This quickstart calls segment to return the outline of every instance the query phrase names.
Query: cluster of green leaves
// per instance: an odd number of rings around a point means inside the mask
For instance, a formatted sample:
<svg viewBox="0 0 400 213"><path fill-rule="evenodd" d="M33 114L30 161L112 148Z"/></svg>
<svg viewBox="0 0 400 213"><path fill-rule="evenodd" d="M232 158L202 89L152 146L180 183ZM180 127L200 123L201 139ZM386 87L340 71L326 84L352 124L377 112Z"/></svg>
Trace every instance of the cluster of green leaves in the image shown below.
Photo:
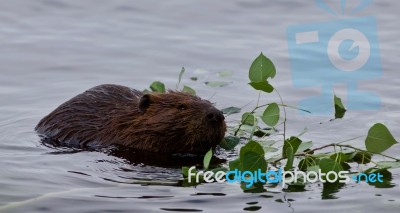
<svg viewBox="0 0 400 213"><path fill-rule="evenodd" d="M151 83L150 88L151 92L165 93L166 92L166 88L165 84L159 81L155 81ZM196 95L196 93L194 89L186 85L184 85L181 91L184 92L189 93L193 95ZM177 86L176 84L176 89L177 91L181 82L182 77L185 72L185 68L183 66L179 74ZM146 89L144 91L145 93L149 93L150 91Z"/></svg>
<svg viewBox="0 0 400 213"><path fill-rule="evenodd" d="M329 144L314 148L313 141L302 141L301 137L304 132L296 136L286 137L286 108L293 108L307 112L309 111L286 105L283 101L278 91L269 82L276 76L276 69L272 61L261 53L252 63L249 70L249 85L259 92L257 104L251 111L243 112L239 123L224 139L220 146L226 150L233 150L238 144L244 144L240 149L237 158L229 162L227 167L210 168L210 162L213 154L213 150L208 151L204 158L203 169L215 172L219 171L238 170L242 172L247 171L266 171L267 165L275 166L284 164L285 171L296 169L304 171L321 171L325 173L332 171L338 172L352 169L350 163L362 164L366 169L362 172L366 174L380 172L388 173L387 169L400 168L400 159L386 155L382 153L398 142L394 138L388 128L383 124L379 123L375 124L369 129L365 142L365 149L355 147L344 143L352 140ZM339 96L333 95L333 105L335 112L334 119L342 119L347 111ZM275 92L280 98L280 103L272 103L259 104L260 95L264 93L269 94ZM165 85L157 81L151 84L150 89L154 92L165 92ZM269 135L276 134L278 126L283 126L283 140L271 140ZM242 185L243 191L262 192L264 187L260 182L248 189ZM241 108L235 107L229 107L221 110L226 115L241 113ZM182 167L182 173L184 178L183 185L195 185L200 183L188 183L187 180L189 167ZM371 159L377 155L391 160L375 162ZM194 90L185 84L182 91L195 94ZM176 88L178 88L185 69L182 68ZM221 82L205 82L209 86L215 85L222 86ZM219 75L223 77L229 75L229 72L220 72ZM268 154L272 156L267 159Z"/></svg>
<svg viewBox="0 0 400 213"><path fill-rule="evenodd" d="M228 135L222 143L221 147L227 150L231 150L243 140L244 144L240 149L238 158L228 163L230 170L249 171L266 170L268 164L275 165L285 162L284 170L290 170L297 169L305 171L316 171L320 169L325 173L332 171L338 172L351 169L350 163L364 164L367 169L361 172L369 173L386 171L391 168L400 168L400 159L382 154L382 152L388 149L393 145L398 143L384 124L379 123L375 124L369 129L368 134L365 140L365 149L358 148L343 142L328 144L321 147L313 148L314 145L312 141L303 142L300 138L301 135L297 136L286 137L286 114L285 107L295 108L284 104L280 95L270 83L270 80L276 76L276 69L271 60L266 57L261 53L252 63L249 70L249 85L261 93L271 93L276 91L282 103L270 103L259 105L259 100L252 111L243 113L239 124L235 130ZM335 111L335 119L343 118L346 112L345 106L340 98L333 94L333 104ZM279 141L272 141L267 137L275 132L275 128L280 125L284 125L283 140L283 144ZM241 109L236 107L231 107L221 110L227 115L236 113L240 113ZM375 162L371 160L374 155L379 155L391 159L391 161L385 161ZM255 184L251 189L241 187L245 190L262 191L263 184ZM281 153L273 155L271 158L265 159L266 154L272 154L280 149L277 147L282 147ZM330 147L334 149L320 153L316 153L316 151L325 150ZM205 158L205 162L211 159L209 151ZM262 128L261 125L266 126L270 128ZM228 169L228 168L217 168L220 169ZM209 168L208 165L203 168ZM346 148L344 152L342 148Z"/></svg>
<svg viewBox="0 0 400 213"><path fill-rule="evenodd" d="M145 89L144 92L146 93L155 92L160 93L164 93L166 92L166 88L165 84L159 81L155 81L150 84L150 85L149 89ZM206 84L204 85L211 87L222 87L226 86L230 84L230 82L224 81L207 81L203 83ZM196 95L196 91L192 88L187 85L183 85L183 88L179 91L189 93L193 95ZM178 90L183 76L185 72L185 68L183 66L179 74L178 81L178 82L175 89ZM217 76L223 78L231 76L233 74L229 71L220 71ZM190 77L190 80L195 81L199 80L198 79L197 77Z"/></svg>

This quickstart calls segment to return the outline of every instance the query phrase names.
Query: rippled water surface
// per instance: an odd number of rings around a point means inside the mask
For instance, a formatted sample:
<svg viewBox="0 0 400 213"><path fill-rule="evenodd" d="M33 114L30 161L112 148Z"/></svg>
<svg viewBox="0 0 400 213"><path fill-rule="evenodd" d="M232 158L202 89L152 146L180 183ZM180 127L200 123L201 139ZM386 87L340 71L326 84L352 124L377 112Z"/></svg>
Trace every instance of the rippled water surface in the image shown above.
<svg viewBox="0 0 400 213"><path fill-rule="evenodd" d="M295 105L303 98L318 93L320 87L294 88L291 76L286 35L286 28L291 25L328 20L337 18L316 7L313 1L218 1L129 1L125 0L111 1L73 1L47 0L27 1L0 1L0 212L130 212L175 211L232 212L252 211L269 212L398 212L400 208L400 170L392 170L392 180L383 186L373 186L366 183L352 184L330 188L315 183L298 192L284 192L276 187L262 194L243 193L238 185L225 183L204 184L194 188L185 188L176 186L181 176L179 167L175 165L163 166L130 161L98 152L68 152L43 146L33 129L39 120L64 101L93 86L103 83L114 83L144 89L154 80L159 80L174 88L182 65L188 70L182 82L195 88L199 95L217 103L217 107L254 105L258 94L247 85L247 73L250 63L261 51L273 60L279 72L273 83L289 105ZM400 113L399 42L400 32L398 25L400 4L394 1L379 0L356 15L372 15L377 18L379 42L382 67L382 76L374 80L360 82L360 87L376 93L382 100L381 110L371 111L349 111L344 119L330 122L328 117L302 115L291 109L288 113L288 134L299 134L305 126L310 130L302 137L321 145L331 142L336 142L366 134L369 127L376 122L383 122L389 127L396 138L400 138ZM205 86L205 81L228 81L229 85L217 89ZM164 184L151 185L136 184L145 180L158 180ZM232 71L232 77L217 77L219 71ZM278 100L274 95L260 97L262 102ZM400 146L395 146L387 154L399 156ZM226 119L233 125L239 116L230 116ZM363 147L363 138L353 141L357 146ZM338 85L337 91L341 93L347 85ZM228 158L237 153L221 153ZM199 77L197 81L188 80L193 76ZM355 6L354 0L346 6Z"/></svg>

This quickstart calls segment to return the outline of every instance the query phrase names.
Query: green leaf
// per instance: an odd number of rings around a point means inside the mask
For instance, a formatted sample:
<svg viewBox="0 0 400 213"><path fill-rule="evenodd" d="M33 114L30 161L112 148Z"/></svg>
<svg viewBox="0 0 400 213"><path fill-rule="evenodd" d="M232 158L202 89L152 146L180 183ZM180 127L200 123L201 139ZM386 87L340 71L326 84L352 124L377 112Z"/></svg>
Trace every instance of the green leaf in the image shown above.
<svg viewBox="0 0 400 213"><path fill-rule="evenodd" d="M400 161L379 161L381 162L377 162L378 166L378 168L388 168L392 169L396 168L400 168Z"/></svg>
<svg viewBox="0 0 400 213"><path fill-rule="evenodd" d="M287 157L287 161L285 167L285 171L291 170L293 166L294 158L294 151L290 146L289 148L285 150L286 155Z"/></svg>
<svg viewBox="0 0 400 213"><path fill-rule="evenodd" d="M190 77L190 80L195 81L199 80L198 79L197 77Z"/></svg>
<svg viewBox="0 0 400 213"><path fill-rule="evenodd" d="M263 148L265 153L271 152L275 152L279 151L279 149L272 146L277 142L272 140L268 140L266 141L257 141Z"/></svg>
<svg viewBox="0 0 400 213"><path fill-rule="evenodd" d="M302 142L299 138L293 136L291 137L284 142L282 157L287 157L286 152L287 149L291 148L293 151L293 153L296 153L298 149L298 148Z"/></svg>
<svg viewBox="0 0 400 213"><path fill-rule="evenodd" d="M309 142L304 142L300 144L297 151L296 150L296 154L299 153L303 152L308 149L312 147L313 146L313 142L311 141L307 141Z"/></svg>
<svg viewBox="0 0 400 213"><path fill-rule="evenodd" d="M377 168L371 168L373 167L369 168L363 171L363 173L368 174L366 175L373 173L377 173L388 172L388 171L387 169L391 167Z"/></svg>
<svg viewBox="0 0 400 213"><path fill-rule="evenodd" d="M252 125L245 124L241 126L240 130L241 130L247 133L255 135L254 134L253 130L255 130L255 128L255 127L256 126ZM246 137L249 138L251 137ZM257 127L256 128L257 130Z"/></svg>
<svg viewBox="0 0 400 213"><path fill-rule="evenodd" d="M220 147L226 150L230 150L234 149L234 146L235 148L238 143L239 145L240 139L241 138L234 136L226 136L223 141L220 145Z"/></svg>
<svg viewBox="0 0 400 213"><path fill-rule="evenodd" d="M243 154L250 151L253 152L257 153L257 154L265 156L263 155L265 154L263 149L261 145L257 142L253 141L249 141L247 144L242 147L241 146L240 153L240 158L242 157L242 153Z"/></svg>
<svg viewBox="0 0 400 213"><path fill-rule="evenodd" d="M210 82L205 82L206 85L212 87L222 87L226 86L230 84L230 82L218 81L212 81Z"/></svg>
<svg viewBox="0 0 400 213"><path fill-rule="evenodd" d="M232 115L230 114L240 113L241 109L237 107L228 107L226 108L225 108L221 110L223 114Z"/></svg>
<svg viewBox="0 0 400 213"><path fill-rule="evenodd" d="M230 71L221 71L220 73L219 71L217 75L220 77L228 77L232 76L232 72Z"/></svg>
<svg viewBox="0 0 400 213"><path fill-rule="evenodd" d="M182 167L182 174L184 178L188 177L188 175L189 167Z"/></svg>
<svg viewBox="0 0 400 213"><path fill-rule="evenodd" d="M207 170L209 166L213 153L212 148L205 154L203 161L203 166L205 170Z"/></svg>
<svg viewBox="0 0 400 213"><path fill-rule="evenodd" d="M253 141L251 141L241 148L240 153L240 157L239 158L241 163L243 167L243 171L250 171L252 172L261 169L262 172L266 171L266 166L267 168L266 162L264 157L265 153L262 146L257 142Z"/></svg>
<svg viewBox="0 0 400 213"><path fill-rule="evenodd" d="M319 165L313 165L315 166L311 166L307 167L307 171L310 172L312 171L318 173L320 168Z"/></svg>
<svg viewBox="0 0 400 213"><path fill-rule="evenodd" d="M396 143L398 143L394 138L386 126L380 123L376 123L369 129L367 137L365 141L366 149L371 152L376 153L380 153L386 150Z"/></svg>
<svg viewBox="0 0 400 213"><path fill-rule="evenodd" d="M184 85L183 90L182 88L182 92L188 93L193 95L197 95L196 94L195 90L188 86Z"/></svg>
<svg viewBox="0 0 400 213"><path fill-rule="evenodd" d="M178 81L177 86L176 84L176 89L178 89L180 83L183 75L185 71L185 69L183 66L179 74Z"/></svg>
<svg viewBox="0 0 400 213"><path fill-rule="evenodd" d="M276 103L272 103L268 105L268 106L265 110L262 116L261 117L262 121L269 126L273 127L278 123L280 116L280 110L277 104Z"/></svg>
<svg viewBox="0 0 400 213"><path fill-rule="evenodd" d="M299 162L298 166L300 170L305 171L309 168L308 167L314 166L318 165L318 159L315 158L310 156L308 156L306 157Z"/></svg>
<svg viewBox="0 0 400 213"><path fill-rule="evenodd" d="M271 146L267 147L263 147L263 148L265 152L266 153L271 152L271 153L279 151L279 149Z"/></svg>
<svg viewBox="0 0 400 213"><path fill-rule="evenodd" d="M265 82L252 82L248 84L254 88L254 89L263 91L269 93L273 92L274 89L272 85L270 85L267 81Z"/></svg>
<svg viewBox="0 0 400 213"><path fill-rule="evenodd" d="M340 98L335 95L334 96L334 100L335 114L335 118L343 118L344 114L345 114L346 110L341 100L341 98Z"/></svg>
<svg viewBox="0 0 400 213"><path fill-rule="evenodd" d="M370 153L368 152L358 151L360 152L356 152L354 156L352 158L353 161L358 163L361 164L367 164L371 162L372 157Z"/></svg>
<svg viewBox="0 0 400 213"><path fill-rule="evenodd" d="M264 141L256 141L261 144L261 146L265 147L272 146L277 143L277 141L271 140L268 140Z"/></svg>
<svg viewBox="0 0 400 213"><path fill-rule="evenodd" d="M265 160L264 155L261 155L256 152L250 151L248 151L241 155L240 159L243 166L243 170L246 171L252 171L250 172L256 171L259 169L263 172L265 172L267 167L266 161Z"/></svg>
<svg viewBox="0 0 400 213"><path fill-rule="evenodd" d="M337 153L336 153L330 156L331 159L335 160L335 162L340 163L342 163L346 161L347 160L348 160L345 154L341 152Z"/></svg>
<svg viewBox="0 0 400 213"><path fill-rule="evenodd" d="M166 89L165 91L165 85L159 81L155 81L150 85L150 89L154 92L156 92L165 93Z"/></svg>
<svg viewBox="0 0 400 213"><path fill-rule="evenodd" d="M323 158L319 160L319 168L320 168L322 173L327 173L331 171L333 171L337 173L344 170L343 169L339 162L337 162L334 160L330 158ZM331 180L335 178L331 177L329 179ZM333 175L332 173L331 175Z"/></svg>
<svg viewBox="0 0 400 213"><path fill-rule="evenodd" d="M240 158L238 158L229 162L229 169L232 170L238 169L239 171L243 171L243 165L241 163Z"/></svg>
<svg viewBox="0 0 400 213"><path fill-rule="evenodd" d="M287 141L284 142L283 151L283 157L287 157L287 161L286 163L285 170L289 170L292 169L294 160L294 155L297 151L302 141L298 138L293 136L290 138L285 140Z"/></svg>
<svg viewBox="0 0 400 213"><path fill-rule="evenodd" d="M242 118L241 122L246 125L253 126L255 122L256 119L254 115L248 112L246 112L242 114Z"/></svg>
<svg viewBox="0 0 400 213"><path fill-rule="evenodd" d="M251 82L263 82L267 81L268 78L274 78L276 74L276 70L274 65L271 60L266 57L262 53L253 61L249 70L249 78Z"/></svg>

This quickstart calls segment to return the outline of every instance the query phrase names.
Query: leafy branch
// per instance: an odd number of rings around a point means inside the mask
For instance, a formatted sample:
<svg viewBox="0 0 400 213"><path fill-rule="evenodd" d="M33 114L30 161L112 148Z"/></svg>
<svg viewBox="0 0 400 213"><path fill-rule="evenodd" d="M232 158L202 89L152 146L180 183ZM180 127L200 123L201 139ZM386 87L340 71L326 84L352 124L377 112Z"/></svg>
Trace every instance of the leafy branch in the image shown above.
<svg viewBox="0 0 400 213"><path fill-rule="evenodd" d="M268 162L275 165L286 160L285 171L295 169L315 171L319 169L324 172L334 171L337 172L350 170L349 162L353 162L366 165L371 162L376 166L371 167L363 172L370 172L379 171L373 168L384 170L394 168L400 168L400 159L381 153L398 143L394 138L388 128L383 124L379 123L375 124L369 129L365 142L366 149L362 149L349 144L342 144L361 137L355 138L336 143L331 143L318 147L314 147L312 141L304 142L299 138L304 132L297 136L287 136L287 115L286 108L292 108L309 113L309 111L291 106L285 104L281 95L276 88L270 84L270 80L276 76L276 69L272 61L261 53L252 63L249 70L249 85L259 92L256 105L251 111L243 113L237 128L226 137L220 146L227 150L233 150L241 141L246 143L239 150L238 158L228 162L229 170L250 171L266 171ZM266 131L260 127L258 121L262 121L264 126L271 127L274 132L277 125L283 125L283 141L265 141L266 136L275 133ZM345 106L340 98L334 94L333 97L333 106L335 110L334 119L342 119L346 112ZM277 94L281 103L272 103L260 104L260 95L266 93L272 93L274 90ZM203 170L209 170L212 156L212 149L205 156L203 164ZM165 86L155 81L150 88L157 91L165 91ZM234 107L230 107L222 110L222 111L228 114L239 113L242 109ZM282 151L276 158L265 159L266 153L271 153L279 150L281 147ZM374 155L390 159L391 161L371 161ZM333 151L317 154L315 152L327 149L333 147ZM188 167L183 167L182 172L184 178L187 178ZM254 185L259 188L255 191L263 191L263 184L258 183ZM228 168L223 167L219 168L215 168L211 171L223 170L227 172ZM181 70L177 87L179 87L184 69ZM343 152L342 149L351 149L351 151ZM240 138L238 136L242 131L244 136ZM295 159L300 161L295 165ZM262 115L257 111L263 110ZM284 112L281 118L280 111Z"/></svg>

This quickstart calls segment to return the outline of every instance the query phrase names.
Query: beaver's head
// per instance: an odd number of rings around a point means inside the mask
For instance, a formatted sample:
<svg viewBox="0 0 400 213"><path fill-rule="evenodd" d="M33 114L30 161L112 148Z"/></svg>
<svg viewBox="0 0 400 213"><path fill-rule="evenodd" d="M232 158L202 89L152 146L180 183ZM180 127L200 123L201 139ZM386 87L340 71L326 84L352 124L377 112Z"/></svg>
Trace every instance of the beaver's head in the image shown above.
<svg viewBox="0 0 400 213"><path fill-rule="evenodd" d="M214 147L222 141L226 130L226 126L222 112L216 108L208 101L187 93L172 91L163 94L159 93L146 94L141 97L138 104L139 114L135 128L140 127L135 131L143 141L139 142L145 146L144 150L153 150L157 152L174 153L187 153L204 154L212 147Z"/></svg>

